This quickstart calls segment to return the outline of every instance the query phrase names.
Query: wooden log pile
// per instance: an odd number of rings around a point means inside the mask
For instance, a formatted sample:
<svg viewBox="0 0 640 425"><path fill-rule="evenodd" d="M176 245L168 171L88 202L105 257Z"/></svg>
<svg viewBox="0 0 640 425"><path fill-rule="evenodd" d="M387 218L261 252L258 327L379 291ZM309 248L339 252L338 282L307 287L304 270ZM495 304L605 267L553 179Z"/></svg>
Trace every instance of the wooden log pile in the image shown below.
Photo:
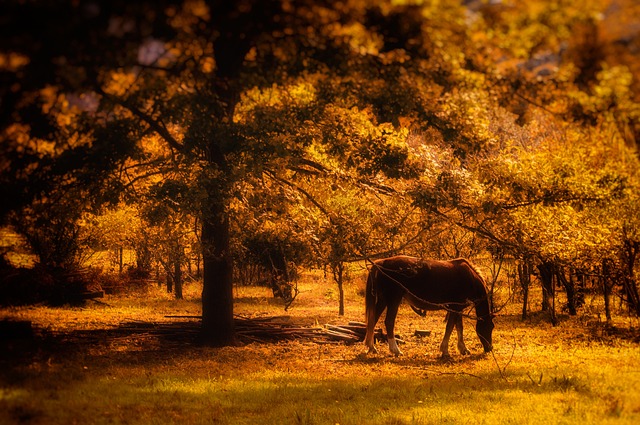
<svg viewBox="0 0 640 425"><path fill-rule="evenodd" d="M366 330L366 324L359 322L350 322L341 325L329 324L322 326L302 326L292 323L286 318L277 317L265 318L251 318L240 316L235 316L235 330L239 341L243 343L271 343L283 341L309 341L321 344L341 343L352 344L364 341ZM79 338L105 342L111 340L122 340L126 341L155 339L165 346L179 346L198 342L201 330L201 316L166 316L166 318L190 320L163 321L159 322L133 321L122 322L116 328L81 331L76 331L68 335L64 335L65 339ZM378 341L386 342L386 336L379 327L374 331L374 338ZM399 343L404 342L396 336Z"/></svg>
<svg viewBox="0 0 640 425"><path fill-rule="evenodd" d="M244 342L257 342L262 343L292 340L307 340L318 341L322 339L322 327L308 327L298 326L276 318L248 318L240 316L235 316L235 328L237 337Z"/></svg>
<svg viewBox="0 0 640 425"><path fill-rule="evenodd" d="M257 318L249 318L235 315L235 326L236 334L240 340L247 343L254 342L265 343L292 340L306 340L318 343L333 343L337 342L350 343L358 343L364 341L366 330L366 323L351 321L344 325L325 324L324 326L300 326L292 323L281 317ZM386 341L386 336L379 327L374 331L374 338L378 341ZM201 316L165 316L168 318L201 319ZM160 324L146 324L145 326L152 326L159 330L164 326ZM171 323L166 325L172 330L176 325ZM199 325L199 321L190 323ZM127 326L139 326L133 323Z"/></svg>
<svg viewBox="0 0 640 425"><path fill-rule="evenodd" d="M324 327L300 327L286 322L270 319L249 319L240 317L236 317L236 333L240 339L248 340L254 342L268 342L286 340L309 340L319 343L325 343L340 342L349 344L363 342L366 334L366 324L361 322L355 322L351 321L344 325L325 324ZM378 341L386 341L386 336L379 327L374 332L374 338ZM399 344L404 342L400 339L398 339Z"/></svg>
<svg viewBox="0 0 640 425"><path fill-rule="evenodd" d="M335 325L327 324L325 325L327 337L332 340L347 342L363 342L366 334L366 323L350 321L347 325ZM388 341L387 340L386 336L379 327L374 330L374 340L384 342Z"/></svg>
<svg viewBox="0 0 640 425"><path fill-rule="evenodd" d="M268 342L286 340L309 340L319 343L331 343L340 342L349 344L363 342L366 334L366 323L358 322L351 321L346 324L337 325L333 324L325 324L323 328L319 326L313 327L301 327L285 322L272 319L249 319L240 317L236 317L236 333L240 339L248 340L254 342ZM379 327L374 332L374 337L376 341L387 341L386 336ZM398 344L405 343L397 337Z"/></svg>

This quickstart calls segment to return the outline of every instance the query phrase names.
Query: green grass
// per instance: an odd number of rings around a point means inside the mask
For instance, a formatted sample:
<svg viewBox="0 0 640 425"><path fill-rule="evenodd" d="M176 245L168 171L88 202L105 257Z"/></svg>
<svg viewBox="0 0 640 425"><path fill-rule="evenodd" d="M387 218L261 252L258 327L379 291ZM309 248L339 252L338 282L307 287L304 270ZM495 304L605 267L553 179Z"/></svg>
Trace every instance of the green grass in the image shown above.
<svg viewBox="0 0 640 425"><path fill-rule="evenodd" d="M436 313L422 319L403 306L398 321L399 333L405 334L404 356L392 357L383 345L378 356L366 355L363 345L321 344L301 341L219 348L165 345L139 334L108 341L76 338L69 341L40 345L24 342L5 347L0 374L0 423L65 424L82 423L175 424L250 424L263 423L286 424L540 424L640 423L640 347L637 341L638 320L617 317L620 329L637 329L629 334L611 335L595 324L597 315L566 317L554 328L539 313L526 323L519 320L516 306L497 317L494 335L495 355L482 355L471 321L465 321L465 337L473 355L464 357L455 354L455 336L452 345L453 362L441 362L437 349L444 330L443 314ZM134 295L105 298L107 305L91 304L82 309L31 307L0 310L0 317L27 318L46 330L65 333L78 329L105 329L129 320L168 321L166 314L199 314L198 284L185 287L188 300L176 302L158 288ZM288 312L262 288L239 288L236 312L260 316L287 315L292 322L308 325L362 320L363 307L357 283L347 287L347 316L338 318L335 291L316 274L304 278L298 300ZM432 329L432 336L421 340L411 336L415 328Z"/></svg>

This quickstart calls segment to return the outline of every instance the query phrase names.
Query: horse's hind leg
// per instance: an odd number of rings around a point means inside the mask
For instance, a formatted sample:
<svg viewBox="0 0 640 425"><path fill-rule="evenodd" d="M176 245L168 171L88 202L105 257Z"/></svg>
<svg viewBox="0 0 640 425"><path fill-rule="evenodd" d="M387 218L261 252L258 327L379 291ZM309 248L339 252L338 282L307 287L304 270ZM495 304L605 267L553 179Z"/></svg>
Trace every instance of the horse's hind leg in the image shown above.
<svg viewBox="0 0 640 425"><path fill-rule="evenodd" d="M457 345L459 352L463 355L467 355L471 354L467 348L464 342L463 335L463 320L462 315L458 314L456 319L455 325L457 332Z"/></svg>
<svg viewBox="0 0 640 425"><path fill-rule="evenodd" d="M401 300L401 297L400 299L389 302L385 319L385 324L387 333L387 337L390 351L397 356L401 355L402 353L398 347L395 337L395 333L394 329L395 325L395 321Z"/></svg>
<svg viewBox="0 0 640 425"><path fill-rule="evenodd" d="M376 302L375 309L373 313L373 317L367 317L367 326L365 338L365 344L368 348L368 353L377 353L377 350L374 345L374 334L375 326L384 310L386 307L384 300L382 298L378 298Z"/></svg>

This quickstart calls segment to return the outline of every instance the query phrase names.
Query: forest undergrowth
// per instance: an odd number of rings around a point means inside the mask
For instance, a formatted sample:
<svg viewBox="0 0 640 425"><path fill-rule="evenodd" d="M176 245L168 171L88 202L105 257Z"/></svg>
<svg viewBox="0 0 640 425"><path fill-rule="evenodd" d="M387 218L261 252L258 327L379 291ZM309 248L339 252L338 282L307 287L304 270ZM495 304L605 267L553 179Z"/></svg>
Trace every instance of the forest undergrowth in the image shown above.
<svg viewBox="0 0 640 425"><path fill-rule="evenodd" d="M560 323L553 327L544 313L538 313L534 302L529 320L521 321L517 304L508 305L495 320L494 352L485 356L473 329L473 320L465 319L465 338L472 355L463 357L455 351L455 334L451 342L452 360L442 361L438 349L444 330L444 313L431 313L423 319L403 305L396 325L403 340L402 356L394 358L382 344L377 355L366 354L364 344L318 343L303 339L270 343L252 343L222 348L201 347L188 334L162 339L149 332L113 332L126 323L183 323L198 320L174 317L199 315L199 283L190 283L185 286L185 300L176 301L156 286L127 295L110 296L81 308L18 307L0 309L0 319L31 320L36 331L33 339L3 341L0 377L0 423L66 424L75 423L219 423L338 424L525 423L637 423L640 419L639 322L621 313L610 327L598 320L599 306L591 302L575 317L560 315ZM300 295L288 312L265 288L249 287L236 289L236 313L244 317L273 318L307 328L363 320L362 282L357 279L347 286L345 316L337 316L337 292L318 274L309 274L299 283ZM432 331L428 337L413 337L416 329Z"/></svg>

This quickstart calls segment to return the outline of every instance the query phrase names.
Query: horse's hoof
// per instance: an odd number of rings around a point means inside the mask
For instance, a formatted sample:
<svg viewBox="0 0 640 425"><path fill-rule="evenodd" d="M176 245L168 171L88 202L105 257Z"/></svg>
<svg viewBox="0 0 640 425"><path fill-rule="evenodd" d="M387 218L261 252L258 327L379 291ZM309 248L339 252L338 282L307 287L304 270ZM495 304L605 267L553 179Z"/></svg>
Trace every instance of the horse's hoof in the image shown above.
<svg viewBox="0 0 640 425"><path fill-rule="evenodd" d="M444 354L439 358L440 362L445 363L451 363L453 362L453 358L448 354Z"/></svg>
<svg viewBox="0 0 640 425"><path fill-rule="evenodd" d="M471 352L467 349L466 349L462 351L461 350L461 354L465 356L470 355L471 355Z"/></svg>
<svg viewBox="0 0 640 425"><path fill-rule="evenodd" d="M374 347L370 347L367 353L368 354L377 354L378 352L378 350Z"/></svg>
<svg viewBox="0 0 640 425"><path fill-rule="evenodd" d="M399 357L399 356L403 355L402 351L398 350L399 351L395 351L391 353L394 354L395 357Z"/></svg>

